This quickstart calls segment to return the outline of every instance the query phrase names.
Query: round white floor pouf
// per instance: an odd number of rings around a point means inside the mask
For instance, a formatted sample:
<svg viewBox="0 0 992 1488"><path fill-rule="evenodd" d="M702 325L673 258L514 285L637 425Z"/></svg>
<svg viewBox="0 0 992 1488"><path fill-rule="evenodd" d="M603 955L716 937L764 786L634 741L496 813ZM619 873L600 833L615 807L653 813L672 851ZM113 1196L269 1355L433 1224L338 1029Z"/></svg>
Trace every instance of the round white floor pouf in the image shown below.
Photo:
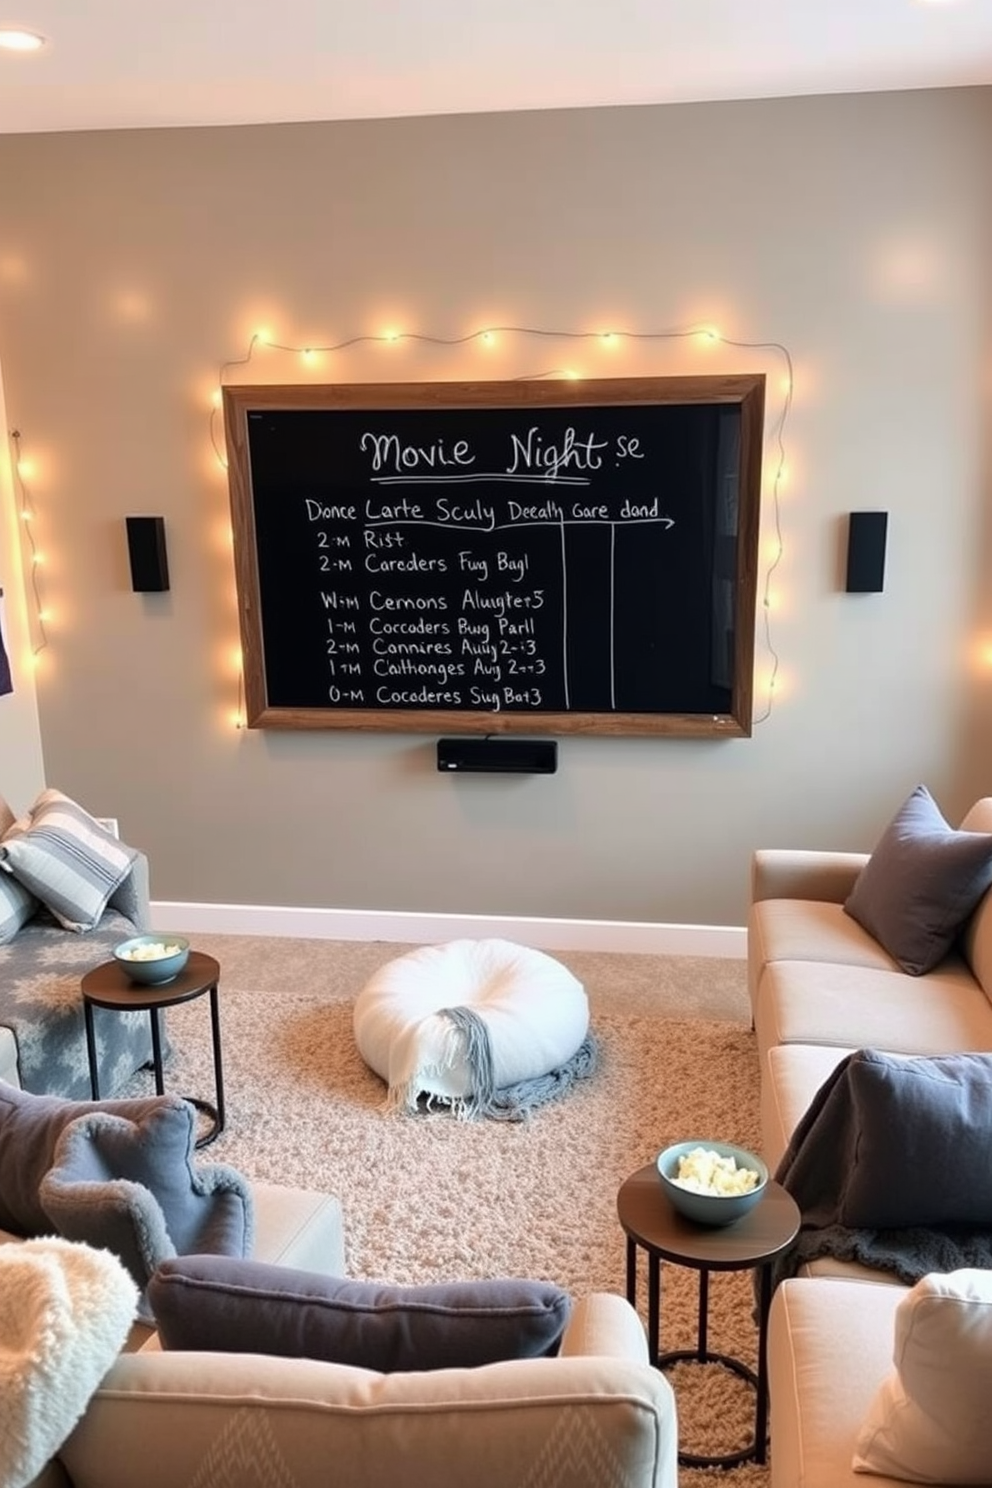
<svg viewBox="0 0 992 1488"><path fill-rule="evenodd" d="M388 962L375 973L359 994L354 1009L354 1036L362 1057L389 1085L389 1103L415 1109L421 1095L455 1103L473 1094L464 1036L441 1009L467 1007L482 1018L489 1036L496 1089L547 1074L573 1058L587 1036L589 1022L588 1001L583 985L567 968L546 953L501 939L462 940L422 947Z"/></svg>

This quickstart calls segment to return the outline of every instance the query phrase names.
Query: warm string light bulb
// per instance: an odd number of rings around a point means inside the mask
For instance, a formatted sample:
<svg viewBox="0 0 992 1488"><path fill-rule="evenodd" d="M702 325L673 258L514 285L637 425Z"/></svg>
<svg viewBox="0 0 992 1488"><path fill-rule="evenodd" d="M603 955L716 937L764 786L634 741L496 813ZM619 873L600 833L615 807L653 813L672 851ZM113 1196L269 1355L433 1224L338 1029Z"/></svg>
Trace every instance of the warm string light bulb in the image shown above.
<svg viewBox="0 0 992 1488"><path fill-rule="evenodd" d="M38 569L42 561L33 529L34 508L27 481L34 474L35 466L33 461L23 456L21 449L21 433L17 428L9 432L14 451L13 465L23 529L26 534L30 557L29 582L34 605L34 626L36 637L32 644L32 651L35 656L48 645L48 639L46 625L49 615L43 601L38 578Z"/></svg>

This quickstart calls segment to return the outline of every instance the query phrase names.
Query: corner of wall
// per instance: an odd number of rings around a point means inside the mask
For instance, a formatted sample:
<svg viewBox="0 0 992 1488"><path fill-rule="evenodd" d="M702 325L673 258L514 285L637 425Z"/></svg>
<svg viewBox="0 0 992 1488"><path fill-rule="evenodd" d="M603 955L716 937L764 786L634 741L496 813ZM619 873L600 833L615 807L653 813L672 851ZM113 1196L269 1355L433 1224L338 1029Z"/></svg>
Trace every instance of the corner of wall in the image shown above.
<svg viewBox="0 0 992 1488"><path fill-rule="evenodd" d="M0 792L18 812L32 800L44 784L44 765L37 697L27 613L25 579L16 496L16 483L11 454L2 372L0 364L0 412L5 436L0 454L0 590L3 596L0 606L4 645L11 668L13 691L0 696L0 737L3 741Z"/></svg>

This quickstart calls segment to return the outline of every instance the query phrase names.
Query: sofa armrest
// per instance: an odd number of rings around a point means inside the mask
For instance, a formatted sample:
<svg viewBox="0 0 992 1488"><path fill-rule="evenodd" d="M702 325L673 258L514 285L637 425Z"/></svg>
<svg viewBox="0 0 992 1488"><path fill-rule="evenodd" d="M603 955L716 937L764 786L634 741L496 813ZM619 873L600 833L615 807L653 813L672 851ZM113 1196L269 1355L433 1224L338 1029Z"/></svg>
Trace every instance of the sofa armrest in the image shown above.
<svg viewBox="0 0 992 1488"><path fill-rule="evenodd" d="M751 867L751 901L756 902L767 899L800 899L842 904L849 895L860 872L868 861L870 853L780 849L761 849L753 852Z"/></svg>
<svg viewBox="0 0 992 1488"><path fill-rule="evenodd" d="M626 1299L616 1294L598 1292L584 1296L575 1304L561 1341L559 1356L601 1356L627 1359L633 1362L648 1363L648 1350L645 1332L639 1316Z"/></svg>
<svg viewBox="0 0 992 1488"><path fill-rule="evenodd" d="M593 1443L615 1479L631 1488L677 1488L677 1416L670 1382L646 1364L603 1357L525 1359L465 1369L386 1374L304 1359L228 1353L144 1352L119 1355L57 1456L75 1488L134 1488L136 1460L141 1462L144 1488L181 1488L194 1482L220 1481L223 1466L243 1460L256 1466L260 1482L293 1482L297 1488L325 1488L329 1481L376 1483L472 1483L474 1488L506 1488L507 1482L536 1481L555 1469L562 1479L576 1442ZM563 1458L548 1455L553 1442L560 1442Z"/></svg>

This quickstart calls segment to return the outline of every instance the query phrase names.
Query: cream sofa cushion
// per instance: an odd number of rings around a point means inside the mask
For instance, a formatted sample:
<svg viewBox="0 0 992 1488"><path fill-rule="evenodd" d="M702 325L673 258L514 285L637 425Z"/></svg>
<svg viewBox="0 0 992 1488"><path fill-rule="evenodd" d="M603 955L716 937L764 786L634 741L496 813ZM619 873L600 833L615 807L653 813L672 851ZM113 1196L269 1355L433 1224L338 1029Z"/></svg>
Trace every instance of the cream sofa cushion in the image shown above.
<svg viewBox="0 0 992 1488"><path fill-rule="evenodd" d="M970 1269L926 1276L899 1301L894 1320L893 1370L876 1390L856 1440L853 1462L858 1471L887 1474L913 1482L987 1486L992 1479L992 1426L988 1410L992 1394L992 1273Z"/></svg>
<svg viewBox="0 0 992 1488"><path fill-rule="evenodd" d="M754 1018L761 1060L775 1044L800 1043L852 1048L874 1048L893 1053L937 1054L992 1050L992 1005L963 962L947 960L940 969L920 978L894 971L800 961L781 961L769 965L761 978Z"/></svg>
<svg viewBox="0 0 992 1488"><path fill-rule="evenodd" d="M254 1259L339 1276L346 1275L344 1219L340 1200L335 1196L290 1186L252 1181L252 1189L255 1211L255 1235L252 1255Z"/></svg>
<svg viewBox="0 0 992 1488"><path fill-rule="evenodd" d="M783 898L766 900L752 906L749 948L760 965L782 960L799 960L856 966L888 971L898 970L898 964L868 932L845 912L842 905L825 901Z"/></svg>
<svg viewBox="0 0 992 1488"><path fill-rule="evenodd" d="M891 1348L895 1311L908 1289L862 1281L797 1277L782 1282L773 1296L769 1322L769 1380L771 1415L771 1488L889 1488L896 1481L887 1475L868 1480L853 1469L854 1447L868 1403L891 1368Z"/></svg>

